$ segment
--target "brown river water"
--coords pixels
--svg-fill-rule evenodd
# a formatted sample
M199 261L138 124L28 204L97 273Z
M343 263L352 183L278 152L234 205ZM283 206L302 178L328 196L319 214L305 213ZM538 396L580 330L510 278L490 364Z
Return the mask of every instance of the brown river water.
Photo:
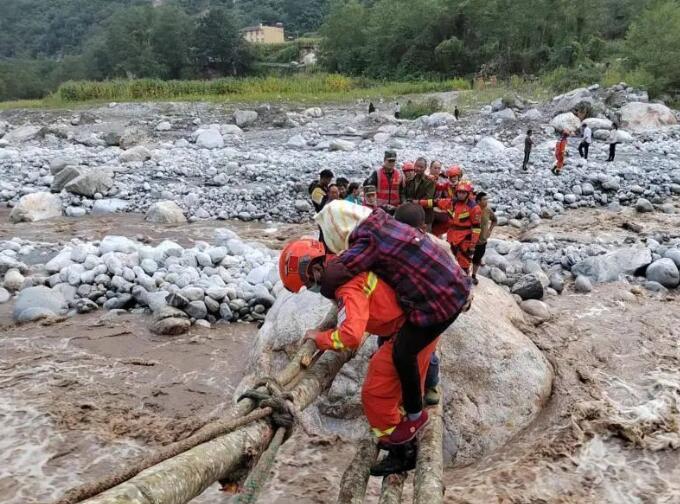
M156 336L148 331L149 318L136 314L115 315L100 311L50 324L13 325L10 303L0 306L0 500L7 504L50 503L74 485L97 478L150 450L189 435L204 422L226 410L243 372L244 357L257 328L248 324L219 325L211 329L193 328L188 334L173 338ZM467 467L450 467L445 471L446 503L680 503L680 299L675 295L659 295L632 290L627 283L599 285L588 295L565 294L548 300L555 315L549 323L521 327L555 365L556 379L552 399L532 425L501 449ZM214 228L231 227L245 239L259 240L274 248L291 237L311 231L311 227L252 223L202 222L174 228L158 226L150 228L139 215L117 215L97 218L65 219L35 224L9 225L4 210L0 211L0 240L15 236L54 244L76 237L93 240L111 233L153 241L169 238L187 245L194 240L210 241ZM338 438L309 435L300 429L282 449L271 480L258 502L294 504L335 502L342 472L353 455L354 447ZM595 228L618 238L622 232L616 219L587 211L545 224L537 232L568 233L567 229ZM232 499L214 485L193 503L226 503ZM377 503L381 481L370 480L366 502ZM662 220L646 225L665 228L673 223ZM504 235L517 237L518 230L504 229ZM404 502L410 501L410 485L407 481Z

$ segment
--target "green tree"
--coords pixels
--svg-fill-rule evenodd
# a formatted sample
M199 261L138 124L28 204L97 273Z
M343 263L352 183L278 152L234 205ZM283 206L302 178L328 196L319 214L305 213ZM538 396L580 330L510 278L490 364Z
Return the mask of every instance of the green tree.
M360 74L367 70L368 37L365 25L369 10L355 0L344 1L336 0L331 6L330 15L325 25L321 28L321 32L324 37L321 47L321 59L326 67L331 71L351 74Z
M207 74L216 72L221 75L240 75L246 72L251 64L251 55L247 42L245 42L236 26L233 13L224 8L212 9L200 18L195 32L194 49L194 56L197 67L202 74Z
M155 10L150 31L150 40L155 60L159 66L160 76L165 79L178 79L188 76L190 61L190 50L189 43L193 36L193 24L191 18L177 7L161 7Z
M680 90L680 2L676 0L662 0L655 3L643 12L639 19L633 23L627 35L627 46L631 63L652 75L655 79L654 88L658 91L664 89Z

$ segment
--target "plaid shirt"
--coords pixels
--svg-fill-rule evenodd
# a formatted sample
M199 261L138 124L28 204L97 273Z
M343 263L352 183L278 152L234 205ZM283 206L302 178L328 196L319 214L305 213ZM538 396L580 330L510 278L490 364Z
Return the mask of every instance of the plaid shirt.
M350 278L363 272L373 271L396 291L400 303L412 324L421 327L425 327L444 322L455 317L465 304L470 290L471 281L445 251L435 244L423 233L405 224L398 222L383 211L378 209L359 225L349 237L349 248L334 259L329 261L321 292L328 297L334 295L336 289Z

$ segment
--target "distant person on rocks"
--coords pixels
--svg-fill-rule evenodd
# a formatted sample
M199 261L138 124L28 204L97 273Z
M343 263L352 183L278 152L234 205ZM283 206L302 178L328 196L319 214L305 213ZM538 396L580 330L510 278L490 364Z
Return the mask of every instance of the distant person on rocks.
M619 142L618 130L618 126L615 122L609 135L608 141L609 145L609 154L607 162L613 162L615 158L616 152L616 146Z
M370 101L368 109L368 113L369 115L377 111L373 103L371 102Z
M348 191L349 181L347 178L343 177L338 177L335 183L338 187L340 195L340 199L345 199L347 195Z
M309 187L309 192L315 211L318 212L322 209L326 202L327 198L327 193L328 187L334 176L333 172L328 169L323 169L319 175L319 180L312 183Z
M328 186L327 196L326 199L326 203L340 199L340 190L337 184L332 184Z
M352 203L362 205L362 200L360 192L360 184L356 182L350 183L348 188L347 195L344 199Z
M460 112L457 106L457 104L454 109L454 116L457 122L459 120L460 116Z
M403 190L402 201L416 201L424 199L433 199L435 195L436 184L429 178L425 174L427 166L427 162L425 158L419 157L413 165L413 175L410 179L406 178ZM425 217L426 231L430 229L433 218L433 209L425 209Z
M369 208L374 210L374 209L378 208L377 199L377 191L375 186L369 185L363 186L363 195L364 193L363 201L363 205Z
M578 148L579 154L581 158L588 159L589 148L592 142L592 130L586 123L582 127L582 136L581 141Z
M401 115L401 106L398 101L397 103L396 101L394 111L394 116L396 119L400 119Z
M372 173L364 182L364 186L374 186L377 190L377 205L385 210L389 213L393 213L396 208L401 204L401 196L403 181L403 176L401 172L395 168L397 159L397 153L393 150L385 150L383 165Z
M553 174L560 175L564 166L569 133L568 131L563 131L559 139L556 144L555 150L555 154L556 162L552 169Z
M527 172L528 168L528 165L531 152L534 143L532 137L532 133L533 133L531 129L529 129L526 134L524 142L524 159L522 169Z
M483 258L486 251L487 242L498 220L494 212L489 206L489 200L488 195L484 192L477 193L477 202L481 210L481 230L479 239L475 249L472 261L473 265L472 280L475 285L479 283L476 275L479 268L483 263Z

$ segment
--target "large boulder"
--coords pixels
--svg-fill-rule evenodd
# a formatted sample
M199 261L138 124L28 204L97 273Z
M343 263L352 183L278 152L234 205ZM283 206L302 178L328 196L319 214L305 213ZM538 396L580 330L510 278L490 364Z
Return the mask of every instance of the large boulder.
M151 152L144 146L139 145L131 148L121 153L119 157L120 162L124 163L133 162L142 162L147 160L151 158Z
M196 135L196 145L202 148L209 149L222 148L224 145L224 140L221 133L216 129L205 129L203 130L199 130Z
M562 95L557 96L553 98L553 108L555 112L560 113L573 112L576 110L583 110L584 106L583 103L588 103L592 109L594 102L591 92L586 88L578 88Z
M669 258L663 258L655 261L649 265L646 271L646 278L650 281L657 282L667 288L676 288L680 283L680 274L678 268L673 260Z
M187 222L186 218L181 208L173 201L161 201L152 205L147 212L145 219L150 222L164 224L182 224Z
M96 193L105 194L113 185L113 179L111 175L107 170L97 169L92 169L84 172L66 184L64 188L69 192L92 198Z
M118 198L113 198L109 199L103 199L95 201L91 213L94 215L104 215L116 213L125 211L129 206L129 202L125 200Z
M33 222L58 217L62 215L62 207L60 197L47 192L38 192L25 195L19 201L10 214L10 221L14 223L23 222Z
M567 112L558 115L553 118L550 124L557 132L561 133L566 131L572 134L576 132L580 127L581 121L576 115L571 112Z
M512 293L520 296L523 300L534 299L541 299L544 294L544 286L540 276L534 273L533 273L522 276L513 286L512 289Z
M676 125L678 122L672 110L664 105L656 103L652 103L632 102L625 105L621 108L621 120L623 126L635 132L657 129L664 126Z
M14 129L10 131L4 135L3 140L9 144L17 144L25 142L34 139L40 135L43 129L39 126L31 125L25 125Z
M37 287L32 287L22 290L17 297L13 314L15 321L25 322L51 316L64 315L68 309L68 304L62 293L56 290L41 286Z
M428 116L424 116L422 119L422 123L427 127L436 128L441 126L445 126L452 123L456 122L456 119L454 115L446 112L436 112Z
M582 121L587 125L594 131L599 130L611 130L613 126L613 122L608 119L604 118L589 118Z
M651 251L647 248L643 247L631 247L621 249L602 255L589 257L573 266L571 270L574 275L582 275L588 277L592 280L598 282L611 282L619 280L624 275L632 275L649 265L652 261Z
M515 325L525 318L512 297L489 280L481 278L475 292L475 299L471 311L462 315L443 335L440 342L441 382L443 387L446 461L450 463L457 448L457 462L468 463L501 446L531 422L550 396L554 371L541 352ZM258 376L271 376L283 367L298 347L305 332L317 326L332 310L332 304L321 296L305 291L295 296L283 290L278 296L252 346L248 367L249 374L239 386L239 391L250 386ZM376 347L375 338L369 338L352 361L346 364L328 391L312 406L303 413L305 424L325 433L336 433L355 439L365 437L368 428L360 405L360 391L370 357Z
M251 126L256 122L258 118L258 114L256 111L248 110L236 110L233 115L233 118L236 125L241 128Z
M490 136L486 136L481 138L476 145L476 149L492 154L496 154L505 152L506 148L504 144L498 140Z
M56 193L61 192L68 183L79 176L83 173L81 169L77 167L73 166L65 166L54 175L50 188L51 191Z

